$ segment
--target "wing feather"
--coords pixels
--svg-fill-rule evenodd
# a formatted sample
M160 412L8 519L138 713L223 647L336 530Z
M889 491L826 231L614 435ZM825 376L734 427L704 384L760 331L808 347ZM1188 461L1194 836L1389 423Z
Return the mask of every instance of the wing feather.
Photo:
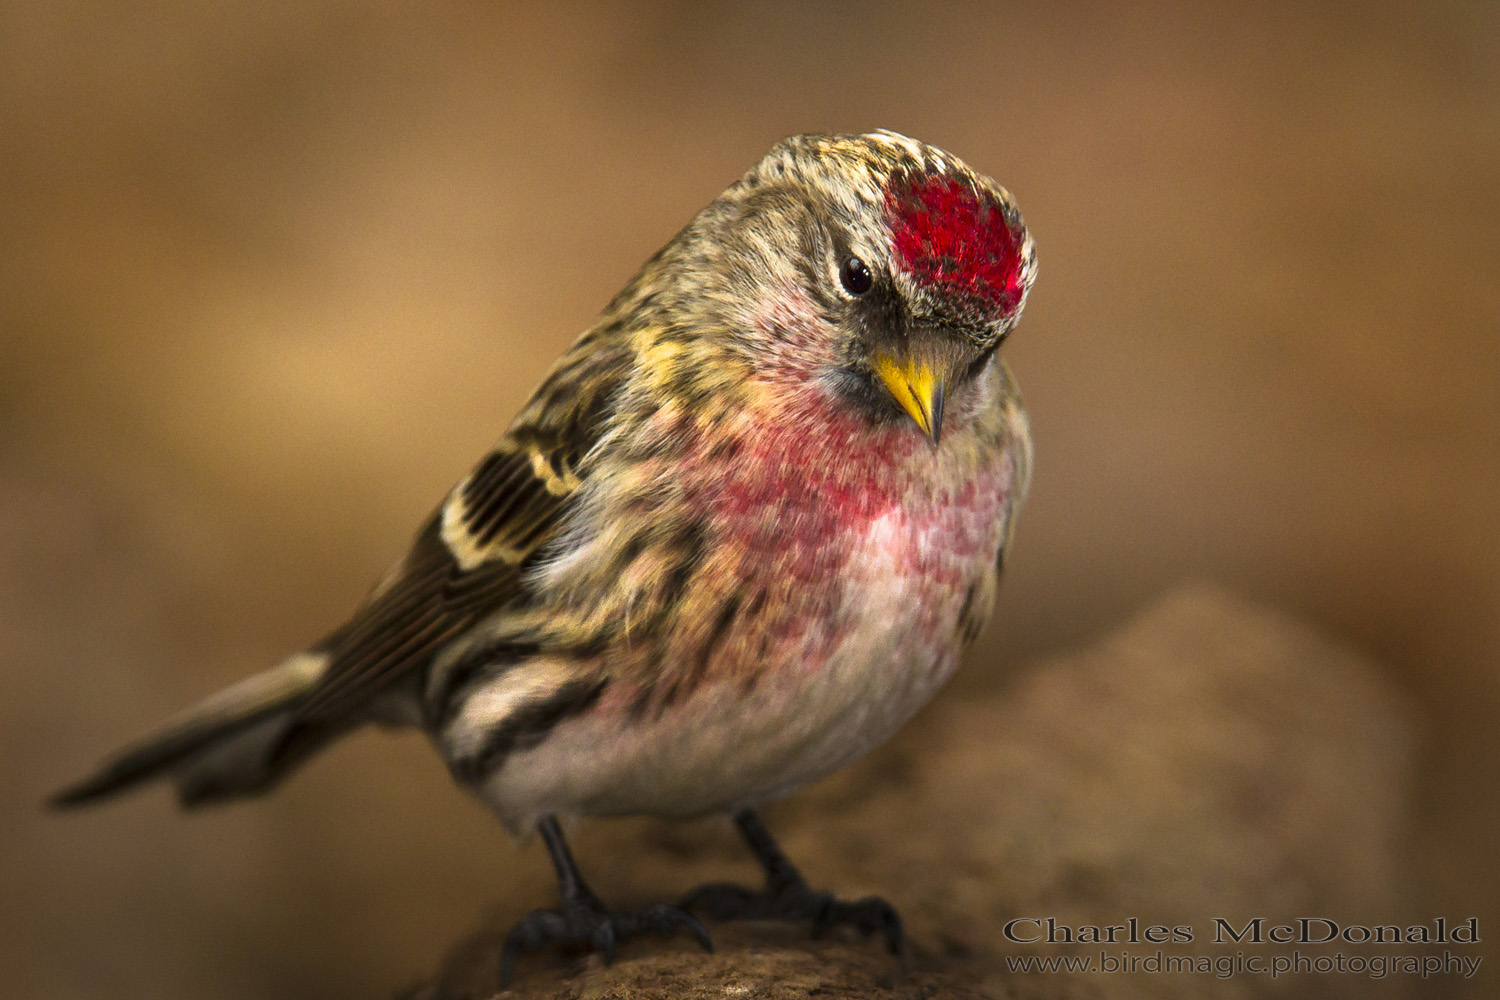
M356 716L371 696L426 667L447 644L495 612L528 600L525 573L529 561L555 534L584 478L579 467L609 421L611 397L625 375L629 354L621 340L583 339L571 355L565 357L499 446L482 460L426 522L403 561L346 624L316 647L330 656L328 668L297 711L279 752L286 753L325 724ZM562 373L587 373L584 383L558 377Z

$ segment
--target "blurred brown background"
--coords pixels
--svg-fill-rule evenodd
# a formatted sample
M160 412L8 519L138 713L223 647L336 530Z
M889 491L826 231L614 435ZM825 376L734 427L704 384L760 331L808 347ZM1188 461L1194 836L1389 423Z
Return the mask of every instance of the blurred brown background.
M809 4L532 7L475 4L107 5L10 2L0 14L0 657L8 680L0 694L0 966L19 997L381 997L429 968L506 880L548 881L539 851L516 852L417 739L364 735L341 744L269 800L183 819L160 791L65 819L40 813L43 794L146 725L312 639L348 611L444 491L498 434L545 368L645 257L785 133L891 127L951 149L1013 190L1039 243L1040 278L1008 353L1033 410L1039 470L995 623L961 684L989 684L1042 653L1086 642L1181 577L1209 577L1332 629L1383 662L1426 719L1416 838L1431 915L1471 916L1500 936L1500 735L1500 13L1493 4L1182 7Z

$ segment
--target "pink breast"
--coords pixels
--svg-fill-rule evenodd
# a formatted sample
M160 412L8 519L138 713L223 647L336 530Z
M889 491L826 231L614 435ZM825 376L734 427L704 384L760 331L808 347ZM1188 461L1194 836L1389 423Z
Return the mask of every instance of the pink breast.
M725 543L739 551L741 576L813 587L825 597L808 613L832 613L866 569L849 563L868 560L872 545L887 549L881 572L923 576L937 589L967 587L975 567L993 560L1005 488L999 459L962 478L913 425L903 422L880 428L817 397L792 420L782 418L741 425L731 445L699 451L702 457L689 464L686 481L692 505L708 507ZM943 489L944 478L953 478L953 486Z
M858 417L838 412L831 404L809 405L794 417L748 421L738 429L733 446L706 460L703 469L688 472L704 502L731 538L800 579L811 579L836 570L870 523L900 506L912 479L909 462L918 447L926 445L914 428L874 429Z

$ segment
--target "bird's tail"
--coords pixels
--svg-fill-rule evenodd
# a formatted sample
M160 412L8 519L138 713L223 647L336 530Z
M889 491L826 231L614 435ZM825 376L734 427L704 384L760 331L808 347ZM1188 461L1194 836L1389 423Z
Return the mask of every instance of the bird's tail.
M94 802L159 777L172 777L184 807L253 794L266 790L307 755L277 752L296 711L326 669L328 656L307 651L293 656L273 668L250 677L206 699L106 760L95 773L55 794L49 801L53 807L68 807Z

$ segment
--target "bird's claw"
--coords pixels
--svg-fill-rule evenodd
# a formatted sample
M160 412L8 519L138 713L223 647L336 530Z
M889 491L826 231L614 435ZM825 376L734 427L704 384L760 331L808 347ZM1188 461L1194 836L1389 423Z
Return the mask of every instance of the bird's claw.
M882 898L873 896L850 902L839 900L830 893L814 890L798 877L793 881L781 881L758 892L730 883L717 883L701 886L679 901L680 909L699 912L714 921L753 920L812 921L814 937L821 937L834 926L848 925L866 937L881 933L891 954L900 955L904 947L904 933L901 918L895 909Z
M671 935L684 928L709 952L713 951L712 941L707 930L699 920L683 909L669 904L657 904L636 912L622 913L608 911L595 900L572 902L564 910L542 909L533 910L518 922L506 938L501 960L500 987L507 988L511 980L515 961L520 952L540 950L551 945L583 945L601 954L605 965L612 964L617 943L646 934Z

